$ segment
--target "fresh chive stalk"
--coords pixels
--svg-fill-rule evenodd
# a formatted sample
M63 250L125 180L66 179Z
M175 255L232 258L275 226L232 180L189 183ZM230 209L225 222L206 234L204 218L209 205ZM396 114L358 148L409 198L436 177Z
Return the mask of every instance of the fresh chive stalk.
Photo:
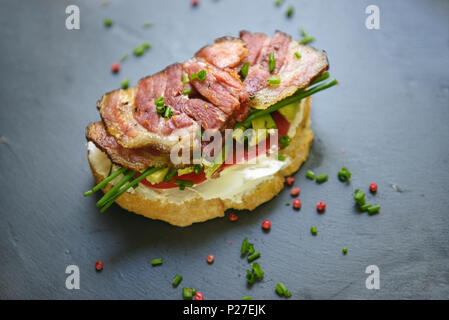
M326 182L328 179L328 175L324 173L323 174L317 175L316 178L316 182L321 184L322 183Z
M85 197L90 195L104 187L110 182L115 179L115 178L121 174L125 173L127 170L127 168L120 168L120 169L116 171L111 174L106 178L90 190L84 193L84 195Z
M177 274L176 276L175 274L174 280L173 278L172 284L175 288L176 287L179 285L183 278L181 275Z
M111 188L100 200L96 203L97 207L101 207L108 202L109 199L126 183L132 179L136 172L129 170L127 170L125 174L120 181Z
M256 252L255 252L248 256L247 260L249 261L247 262L251 262L255 260L260 257L260 252L258 251Z
M162 262L162 258L155 258L157 259L153 259L151 262L152 266L155 266L162 265L163 261Z
M309 170L308 170L306 172L306 178L311 179L309 180L314 180L315 178L315 173L313 171Z

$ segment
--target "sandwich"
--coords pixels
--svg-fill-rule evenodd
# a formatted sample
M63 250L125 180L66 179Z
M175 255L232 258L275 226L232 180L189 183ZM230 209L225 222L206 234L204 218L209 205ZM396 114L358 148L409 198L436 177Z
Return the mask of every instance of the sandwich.
M190 59L182 63L176 63L153 75L141 79L135 87L115 90L104 95L96 103L102 120L88 125L86 130L88 161L97 185L87 192L85 197L101 189L104 193L97 205L102 213L114 203L127 210L149 218L162 220L176 226L185 226L223 216L228 209L251 210L273 198L283 189L285 177L295 173L307 158L313 139L310 117L311 107L311 95L337 84L336 79L329 79L329 66L326 53L292 39L288 34L278 31L271 37L264 34L241 31L239 38L224 37L202 48Z

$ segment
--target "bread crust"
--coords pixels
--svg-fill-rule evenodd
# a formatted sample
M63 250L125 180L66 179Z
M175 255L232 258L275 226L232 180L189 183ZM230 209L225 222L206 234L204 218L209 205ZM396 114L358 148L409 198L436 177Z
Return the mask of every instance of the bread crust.
M307 97L305 103L303 121L298 125L295 136L291 140L290 144L285 149L280 150L279 154L290 158L290 164L243 195L241 202L235 202L230 199L223 199L218 198L206 200L200 197L185 201L181 204L173 203L156 199L148 199L141 196L139 194L126 192L116 200L116 203L126 210L142 215L148 218L162 220L167 222L173 225L182 227L219 217L223 217L227 209L248 210L252 210L261 204L270 200L280 192L284 186L284 178L298 170L307 158L310 148L312 144L314 135L311 129L310 110L311 98ZM90 161L89 162L95 181L98 183L105 178L98 172ZM107 192L113 185L109 184L102 191Z

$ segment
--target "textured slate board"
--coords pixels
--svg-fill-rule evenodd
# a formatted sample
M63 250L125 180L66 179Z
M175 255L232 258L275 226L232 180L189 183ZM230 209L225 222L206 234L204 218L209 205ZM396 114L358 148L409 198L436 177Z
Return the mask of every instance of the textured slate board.
M1 1L0 28L2 57L0 61L1 108L0 119L0 298L89 298L176 299L181 297L180 289L173 289L169 283L177 272L185 276L181 286L196 286L209 299L238 299L246 295L264 299L278 299L273 287L282 280L292 292L295 299L449 298L449 162L449 3L445 1L287 1L281 9L275 8L273 0L202 0L199 8L191 8L188 1L112 1L108 7L102 7L99 1ZM316 137L309 160L295 176L301 189L302 208L299 213L284 205L291 200L288 188L271 201L251 213L241 213L238 223L218 219L186 228L179 228L128 213L114 205L106 214L99 214L95 207L98 195L84 199L81 194L93 184L87 163L84 136L85 125L99 118L94 103L105 92L117 88L123 77L129 77L133 85L141 77L156 72L172 62L185 60L199 48L219 36L237 34L240 29L271 33L277 28L297 37L300 26L316 37L315 47L327 49L333 74L342 84L314 97L312 119ZM244 277L248 264L239 255L239 246L244 235L248 237L263 254L259 261L267 276L248 290ZM358 214L350 197L355 188L367 188L372 180L379 184L379 194L367 197L383 207L378 217ZM150 41L154 47L140 59L130 56L117 77L109 72L110 65L143 41ZM378 4L381 11L381 30L367 30L364 26L365 6ZM74 2L81 11L81 30L65 30L65 7ZM379 265L381 275L381 290L366 290L364 269L371 264ZM65 267L70 264L79 265L81 272L81 290L65 289ZM304 178L305 169L330 173L330 180L321 186ZM354 174L348 186L336 180L336 172L345 164ZM315 202L326 200L329 207L323 216L316 213ZM290 21L284 17L288 3L295 3L296 13ZM266 235L259 226L265 218L272 220L272 230ZM109 31L101 25L104 17L112 17L116 23ZM149 261L156 257L164 257L163 267L152 268ZM101 274L94 271L94 262L101 258L106 266ZM207 265L205 259L210 252L217 256L214 265ZM318 226L319 236L311 237L310 225ZM343 246L350 248L347 257L340 254ZM153 27L144 30L142 23L155 22ZM393 191L392 184L399 186L399 191Z

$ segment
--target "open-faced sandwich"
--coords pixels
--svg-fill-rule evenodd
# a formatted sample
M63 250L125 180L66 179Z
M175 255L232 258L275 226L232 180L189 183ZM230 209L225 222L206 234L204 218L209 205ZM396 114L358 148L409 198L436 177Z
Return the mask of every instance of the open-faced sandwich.
M97 104L102 121L91 123L86 132L89 164L97 184L87 195L101 189L106 194L96 203L102 212L115 202L127 210L155 219L163 220L177 226L184 226L222 216L227 209L253 209L272 198L281 191L284 185L284 177L298 170L307 157L313 138L310 119L311 95L336 84L336 79L329 80L327 56L324 52L305 45L278 31L271 37L264 34L242 31L239 38L221 38L198 51L193 58L183 63L172 64L159 73L141 79L135 87L115 90L104 95Z

